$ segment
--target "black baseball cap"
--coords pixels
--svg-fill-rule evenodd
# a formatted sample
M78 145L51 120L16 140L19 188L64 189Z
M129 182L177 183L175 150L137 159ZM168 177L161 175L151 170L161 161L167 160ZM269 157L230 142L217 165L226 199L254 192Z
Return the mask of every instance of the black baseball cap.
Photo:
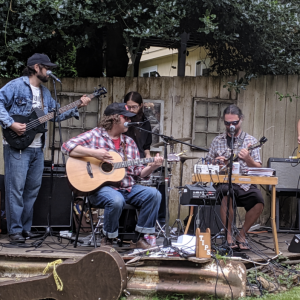
M129 117L132 117L137 115L129 111L127 106L126 103L112 103L105 109L104 114L105 116L114 115L121 115Z
M57 66L56 64L52 63L51 62L49 57L45 54L35 53L29 58L28 58L27 62L27 66L32 66L36 64L40 64L54 68L58 67Z

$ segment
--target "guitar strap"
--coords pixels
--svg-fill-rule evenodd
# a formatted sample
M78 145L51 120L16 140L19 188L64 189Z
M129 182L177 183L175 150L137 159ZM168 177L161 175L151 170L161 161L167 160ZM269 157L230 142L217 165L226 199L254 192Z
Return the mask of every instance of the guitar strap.
M40 84L40 90L41 98L41 102L43 111L44 111L44 107L43 98L42 87Z
M244 140L246 136L246 134L243 130L242 132L237 139L238 145L237 144L238 152L239 153L241 151Z
M127 158L126 150L126 146L124 142L121 142L122 149L123 147L125 161L129 160Z

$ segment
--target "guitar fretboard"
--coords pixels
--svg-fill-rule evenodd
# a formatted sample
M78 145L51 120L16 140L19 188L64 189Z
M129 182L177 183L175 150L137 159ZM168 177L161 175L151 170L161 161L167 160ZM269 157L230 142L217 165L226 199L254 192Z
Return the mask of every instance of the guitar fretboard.
M133 166L143 164L147 164L153 162L154 162L155 158L154 157L152 158L136 159L134 160L124 161L116 163L113 164L115 169L124 168L128 167L129 166Z
M59 113L61 114L80 105L82 102L81 100L77 100L77 101L71 103L59 109ZM48 114L38 118L39 123L42 124L54 118L54 112L50 112L52 113L48 113ZM91 94L89 95L86 96L91 99L94 98L94 94ZM36 122L36 120L27 123L27 128L32 122Z

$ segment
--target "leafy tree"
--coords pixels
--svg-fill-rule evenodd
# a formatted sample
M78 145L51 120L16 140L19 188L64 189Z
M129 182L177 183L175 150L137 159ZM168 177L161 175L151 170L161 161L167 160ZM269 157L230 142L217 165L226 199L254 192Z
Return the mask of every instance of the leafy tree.
M181 33L189 32L196 45L205 47L209 56L214 60L210 70L222 74L232 74L241 70L251 73L270 74L290 74L299 73L299 22L298 15L300 0L281 1L259 0L157 0L150 1L140 0L35 0L0 0L0 21L2 25L0 32L0 76L17 76L29 56L36 52L43 52L48 54L52 60L63 63L58 72L64 76L102 76L103 67L107 68L107 76L126 76L128 61L127 50L134 62L138 52L150 46L147 42L147 38L156 38L168 41L170 48L177 48Z

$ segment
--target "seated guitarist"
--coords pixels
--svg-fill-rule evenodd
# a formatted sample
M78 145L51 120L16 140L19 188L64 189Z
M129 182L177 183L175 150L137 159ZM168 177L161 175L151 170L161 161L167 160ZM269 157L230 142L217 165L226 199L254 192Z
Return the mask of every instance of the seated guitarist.
M5 139L3 140L5 171L5 194L6 214L8 231L11 241L16 242L25 242L25 239L37 236L30 231L33 215L33 207L41 185L44 166L44 159L43 148L45 144L45 134L37 133L33 141L28 147L23 150L17 150L8 144ZM26 132L26 124L13 121L12 115L16 115L29 116L34 108L40 108L46 114L55 108L56 102L51 96L50 91L41 83L46 83L49 78L45 72L58 66L52 63L47 55L36 53L29 58L22 77L12 80L0 89L0 125L5 129L9 128L20 136ZM79 113L77 107L60 115L60 119L62 120L72 117L79 118ZM81 97L82 104L78 107L85 106L92 100L87 97Z
M238 155L238 161L240 164L241 170L246 167L261 167L262 163L260 157L259 149L253 149L250 153L246 148L256 143L257 141L254 137L242 131L241 127L244 117L240 108L234 105L230 105L224 110L223 115L226 131L218 136L213 140L207 157L208 161L213 159L222 161L229 160L231 152L230 147L231 139L230 128L231 124L235 126L234 135L234 153ZM244 207L246 211L245 220L244 224L240 232L234 237L232 234L233 210L231 197L230 204L227 240L228 244L231 248L250 249L246 239L246 234L249 229L259 217L263 210L264 202L261 192L255 185L243 184L233 184L233 187L236 205ZM217 188L217 193L222 202L221 203L221 217L224 227L226 226L227 200L228 184L219 184Z
M118 235L118 229L119 221L125 202L141 208L135 231L139 233L140 238L136 241L131 241L130 248L137 248L146 249L151 247L144 238L144 234L148 234L155 233L155 224L161 200L161 195L159 191L155 189L135 184L138 177L144 178L150 175L157 167L162 165L163 159L157 155L154 162L145 167L144 165L130 166L126 169L126 174L122 181L116 184L103 187L88 198L94 206L105 206L104 219L104 233L105 237L101 240L101 245L112 246L113 241ZM62 148L62 152L72 157L93 157L110 163L112 160L109 150L113 150L120 154L124 160L140 159L139 151L135 142L129 137L123 134L129 129L123 125L126 122L130 122L130 117L136 115L129 111L125 103L112 103L105 109L103 118L101 120L98 127L91 130L71 139L63 144Z

